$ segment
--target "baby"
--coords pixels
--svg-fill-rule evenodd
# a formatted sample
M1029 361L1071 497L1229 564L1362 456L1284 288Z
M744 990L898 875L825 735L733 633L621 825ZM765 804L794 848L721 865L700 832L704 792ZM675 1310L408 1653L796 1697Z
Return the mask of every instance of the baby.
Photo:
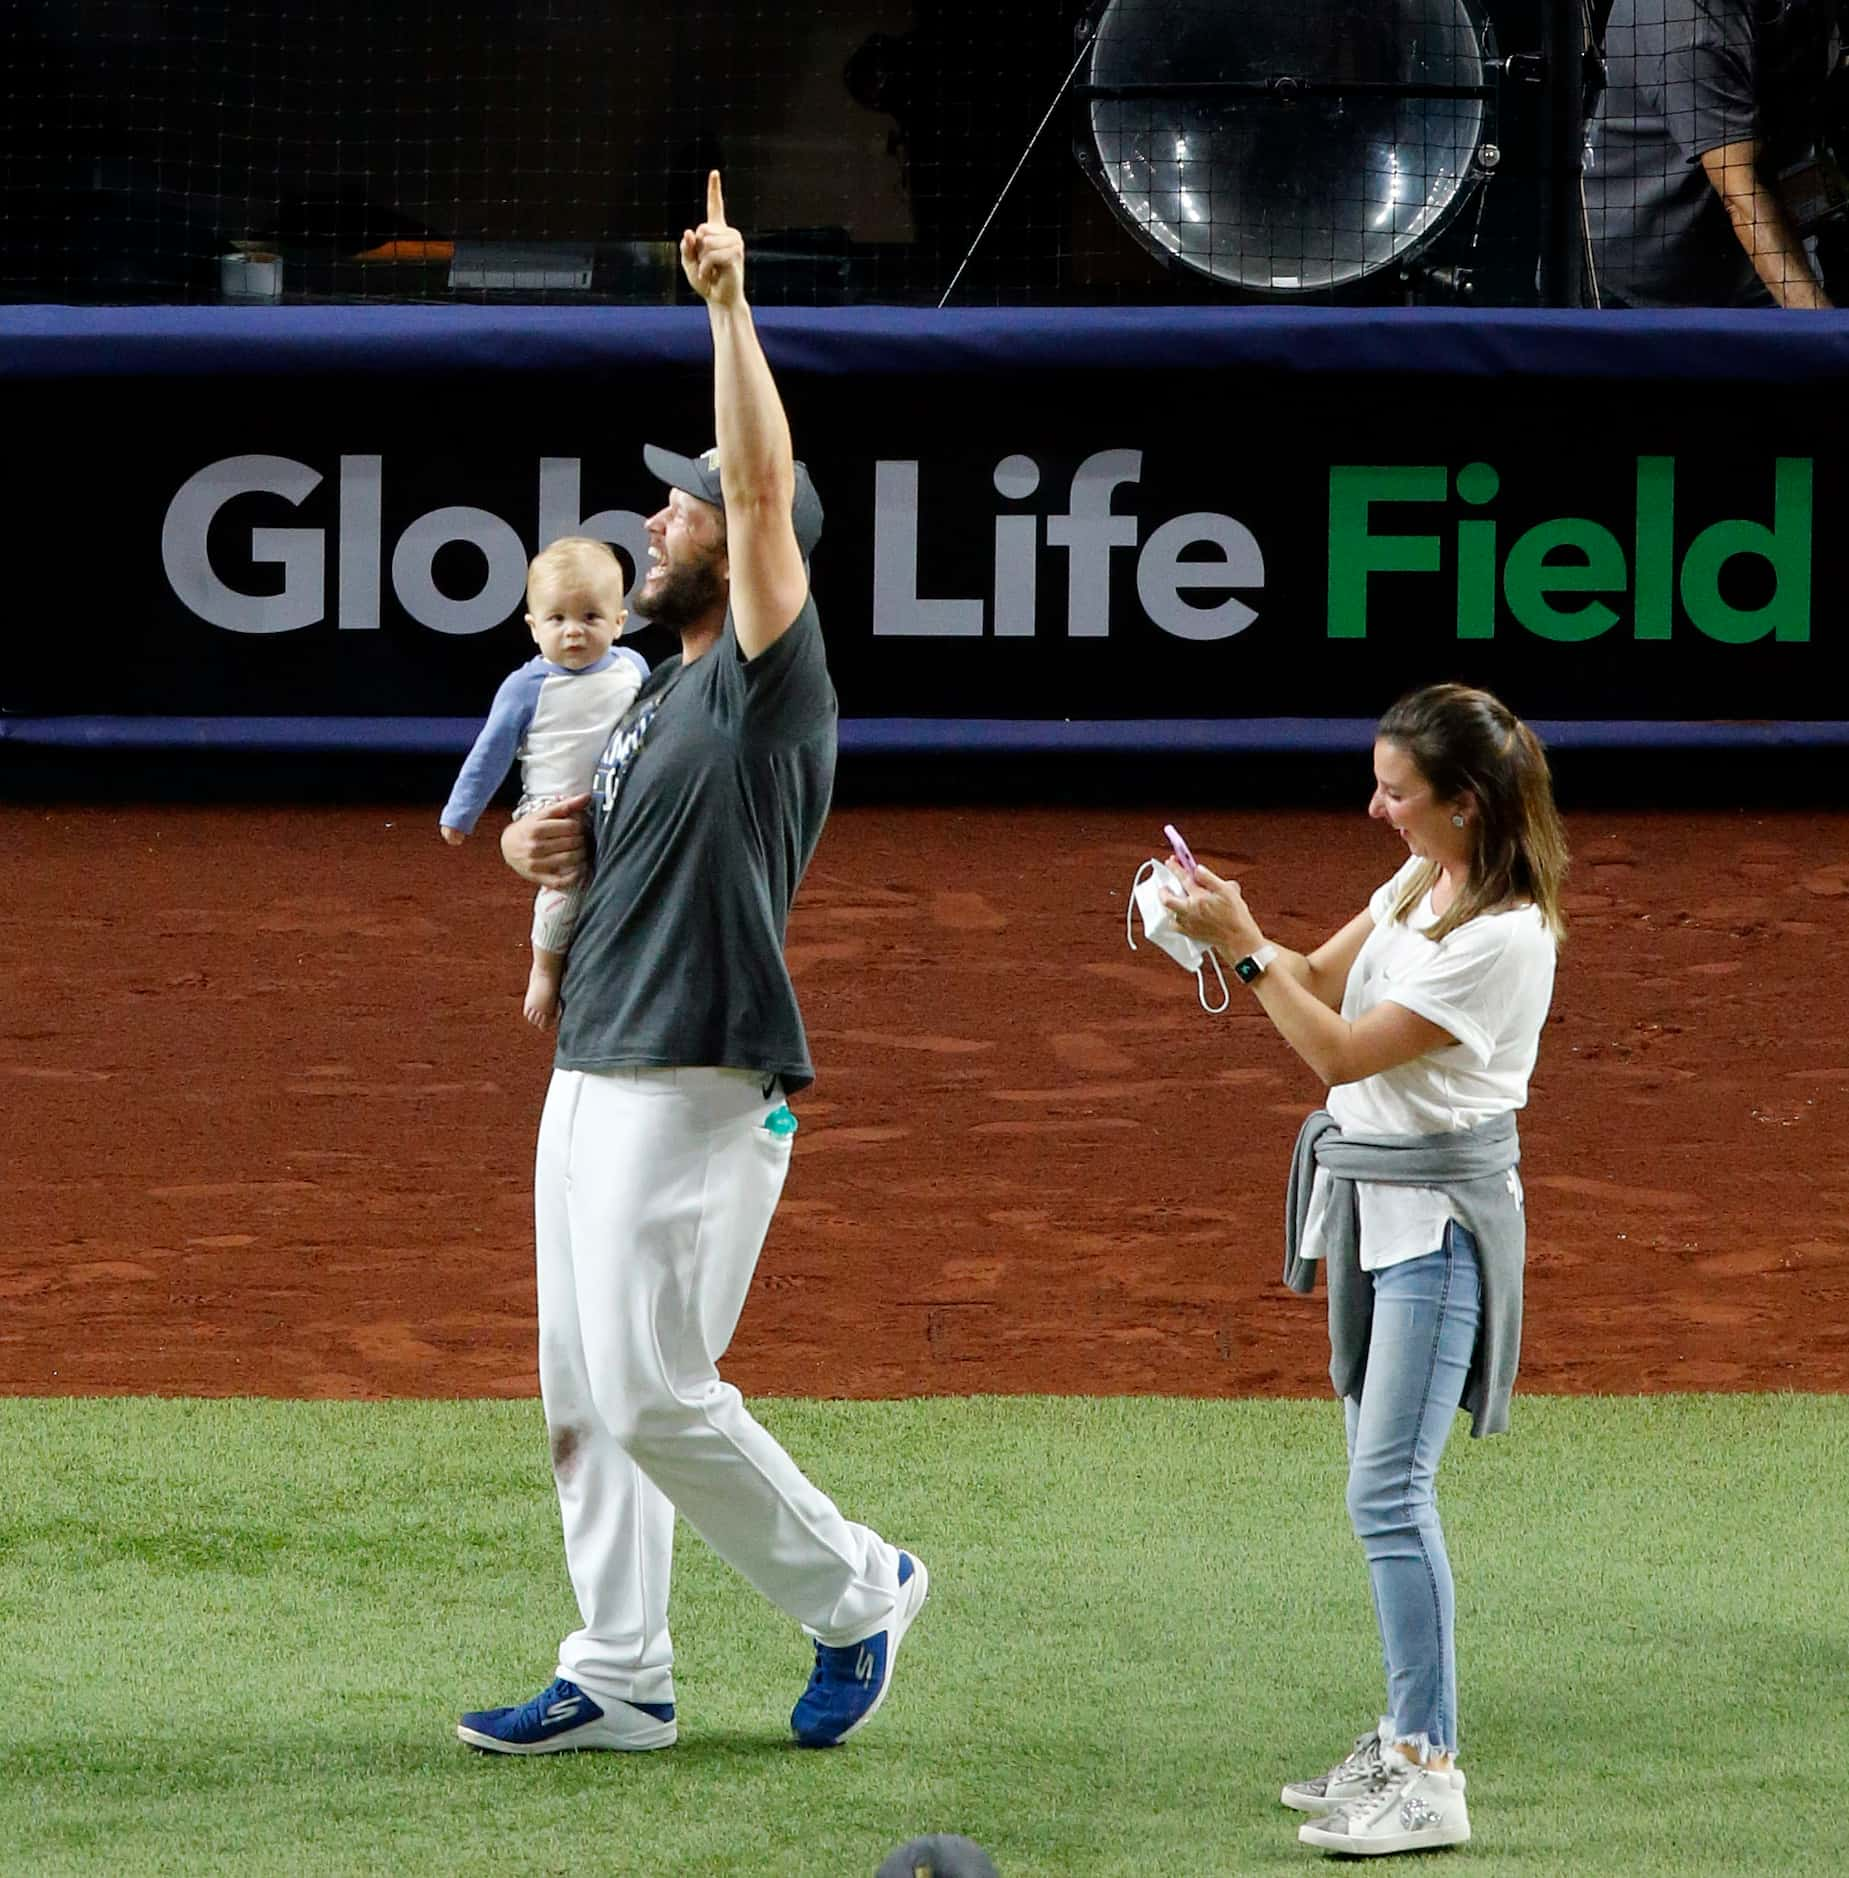
M560 799L587 792L611 727L635 697L649 667L632 649L612 646L625 620L623 568L606 542L568 536L554 542L532 560L528 574L526 623L540 652L503 682L439 818L443 840L458 845L471 831L518 758L522 767L516 819ZM536 896L530 972L523 1010L528 1021L543 1030L556 1018L565 956L582 899L582 887L565 890L541 888Z

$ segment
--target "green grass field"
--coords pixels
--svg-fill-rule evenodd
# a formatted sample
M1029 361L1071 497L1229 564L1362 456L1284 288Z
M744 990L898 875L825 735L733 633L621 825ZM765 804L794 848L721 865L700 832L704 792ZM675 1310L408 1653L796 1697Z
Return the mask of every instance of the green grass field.
M1339 1419L1334 1404L993 1398L882 1404L767 1403L763 1417L840 1502L928 1560L935 1595L908 1642L888 1706L854 1744L822 1755L789 1746L786 1714L808 1671L804 1639L682 1530L675 1604L681 1745L662 1754L509 1760L472 1755L454 1741L458 1709L524 1698L550 1677L557 1638L573 1625L537 1404L294 1404L248 1401L0 1400L0 1657L9 1709L0 1745L0 1868L10 1872L745 1874L866 1878L891 1845L922 1830L961 1830L990 1847L1005 1878L1195 1877L1321 1869L1275 1796L1282 1779L1324 1767L1378 1711L1380 1670L1364 1571L1343 1515ZM1442 1494L1459 1586L1463 1711L1475 1842L1413 1868L1522 1874L1707 1874L1849 1870L1834 1804L1849 1783L1849 1400L1785 1397L1518 1400L1510 1438L1452 1442Z

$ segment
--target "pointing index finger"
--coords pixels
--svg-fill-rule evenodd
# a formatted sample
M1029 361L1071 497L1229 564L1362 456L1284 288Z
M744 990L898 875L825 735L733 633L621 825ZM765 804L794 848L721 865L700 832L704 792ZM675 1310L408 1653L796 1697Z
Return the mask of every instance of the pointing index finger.
M706 221L712 226L724 226L726 222L720 174L716 169L709 172Z

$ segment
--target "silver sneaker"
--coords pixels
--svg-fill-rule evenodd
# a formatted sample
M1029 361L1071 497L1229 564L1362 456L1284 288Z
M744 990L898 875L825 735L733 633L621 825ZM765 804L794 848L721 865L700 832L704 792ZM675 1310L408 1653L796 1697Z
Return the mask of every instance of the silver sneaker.
M1299 1842L1350 1856L1386 1855L1460 1845L1471 1839L1463 1774L1455 1769L1440 1771L1405 1762L1399 1767L1383 1766L1382 1776L1370 1792L1300 1826Z
M1357 1738L1352 1753L1322 1776L1286 1784L1280 1794L1281 1801L1286 1807L1312 1814L1326 1814L1368 1794L1383 1777L1382 1744L1378 1727Z

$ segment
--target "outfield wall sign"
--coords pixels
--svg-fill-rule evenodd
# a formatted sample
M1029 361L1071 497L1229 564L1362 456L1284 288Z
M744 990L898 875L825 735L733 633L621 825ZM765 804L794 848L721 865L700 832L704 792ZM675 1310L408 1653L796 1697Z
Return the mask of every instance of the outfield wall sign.
M1152 441L1068 418L1039 443L1018 410L990 418L980 434L902 452L855 454L847 412L803 442L829 515L812 570L844 716L1086 719L1372 715L1405 686L1448 675L1496 686L1529 715L1694 718L1838 715L1832 639L1847 596L1834 544L1817 517L1842 511L1842 474L1832 455L1740 446L1576 452L1472 442L1443 460L1311 448L1312 438L1241 449L1160 424ZM212 450L209 424L158 430L122 468L109 537L110 582L119 590L120 654L99 670L24 647L0 676L0 704L15 712L478 716L502 674L531 653L523 621L525 561L544 541L580 531L609 539L639 569L647 513L662 497L640 466L640 437L686 431L640 411L635 442L577 457L472 440L468 448L342 447L335 423L221 422L241 447ZM38 567L67 567L85 556L83 531L48 498L32 526Z
M1442 610L1449 600L1459 641L1492 640L1503 617L1545 640L1576 645L1617 631L1645 641L1669 640L1680 619L1710 639L1729 644L1809 640L1811 630L1813 463L1809 458L1778 458L1754 505L1770 517L1740 516L1711 522L1687 539L1678 539L1675 508L1676 460L1665 455L1636 458L1634 505L1617 527L1575 514L1505 523L1492 513L1502 480L1491 463L1471 462L1452 473L1445 465L1337 466L1330 471L1327 629L1331 640L1367 637L1372 583L1384 573L1428 575L1438 585L1431 602ZM1724 591L1723 576L1735 561L1759 564L1739 574L1765 593L1756 604L1735 603Z
M1550 641L1579 644L1625 626L1642 641L1671 638L1677 617L1714 640L1737 645L1768 636L1800 642L1810 637L1813 463L1807 458L1778 458L1772 467L1770 522L1744 517L1712 522L1679 547L1675 524L1675 458L1639 457L1633 508L1621 533L1589 516L1564 516L1505 526L1489 512L1502 483L1493 465L1334 465L1328 470L1325 633L1332 640L1365 639L1371 616L1389 623L1402 608L1380 598L1377 576L1432 575L1438 587L1419 603L1450 608L1459 641L1494 639L1500 618ZM1251 526L1229 514L1200 510L1145 523L1112 507L1116 492L1139 482L1144 452L1114 449L1080 462L1063 508L1046 515L997 513L990 604L980 595L926 597L920 573L918 461L880 461L876 466L873 626L875 637L1031 637L1061 628L1072 639L1110 636L1114 555L1133 565L1137 611L1149 626L1187 641L1213 641L1241 633L1258 619L1267 557ZM1771 586L1761 604L1737 605L1723 593L1722 573L1734 559L1760 561ZM995 466L997 493L1022 503L1041 487L1039 465L1016 454ZM1064 589L1042 596L1038 570L1049 559Z

